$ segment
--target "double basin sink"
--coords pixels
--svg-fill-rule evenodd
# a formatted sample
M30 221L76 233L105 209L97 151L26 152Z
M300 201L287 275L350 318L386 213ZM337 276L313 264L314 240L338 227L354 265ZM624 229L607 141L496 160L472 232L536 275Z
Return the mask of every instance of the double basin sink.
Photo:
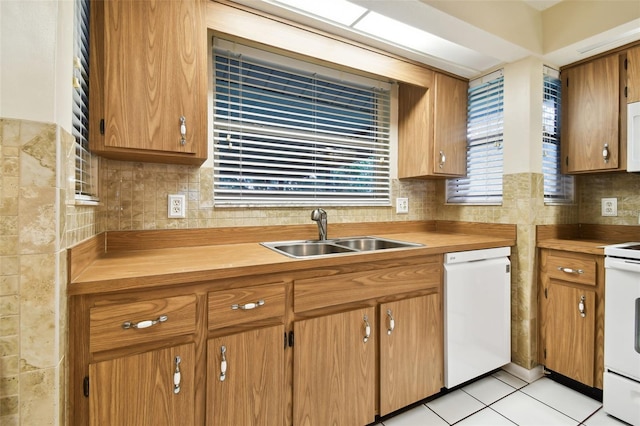
M260 244L281 254L294 258L304 258L371 251L417 247L422 247L422 244L401 241L375 237L365 236L367 237L354 237L325 240L275 241L277 242L264 242Z

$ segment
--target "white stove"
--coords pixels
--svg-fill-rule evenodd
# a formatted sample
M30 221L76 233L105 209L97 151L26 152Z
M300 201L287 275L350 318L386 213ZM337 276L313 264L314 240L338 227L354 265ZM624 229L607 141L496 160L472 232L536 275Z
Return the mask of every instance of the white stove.
M640 242L628 242L624 243L606 246L604 249L604 254L607 256L630 259L635 259L640 260Z
M604 252L606 256L605 263L605 328L603 408L605 412L633 425L640 426L640 241L606 246Z

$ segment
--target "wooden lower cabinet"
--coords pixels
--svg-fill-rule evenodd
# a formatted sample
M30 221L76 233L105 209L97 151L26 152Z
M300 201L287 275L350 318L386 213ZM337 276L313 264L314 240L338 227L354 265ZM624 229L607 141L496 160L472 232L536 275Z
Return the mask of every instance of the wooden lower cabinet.
M327 425L364 425L375 421L375 391L376 365L375 308L370 307L295 322L294 327L295 342L294 353L293 392L293 422L294 426Z
M546 330L545 361L546 367L587 385L594 386L595 312L595 291L564 285L559 282L551 281L547 290L547 305ZM581 304L584 308L584 317L579 308Z
M91 388L89 406L90 425L102 426L107 425L155 426L160 425L195 425L195 387L194 383L195 349L194 343L156 350L95 363L89 366L89 375ZM179 368L179 380L177 374Z
M349 264L340 268L323 268L301 271L297 277L286 274L243 277L141 291L75 296L70 299L70 394L69 425L88 425L175 425L222 426L235 425L294 426L331 425L360 426L374 422L377 415L385 415L439 392L443 381L443 356L441 292L442 256L420 257L376 263Z
M212 426L245 425L284 425L284 326L280 325L209 339L207 345L207 369L206 424Z
M385 415L439 392L443 385L442 313L439 292L434 294L381 304L379 308L380 314L380 415Z
M556 250L540 249L540 286L539 290L540 324L540 353L539 362L548 369L591 387L602 389L603 385L604 357L604 256Z

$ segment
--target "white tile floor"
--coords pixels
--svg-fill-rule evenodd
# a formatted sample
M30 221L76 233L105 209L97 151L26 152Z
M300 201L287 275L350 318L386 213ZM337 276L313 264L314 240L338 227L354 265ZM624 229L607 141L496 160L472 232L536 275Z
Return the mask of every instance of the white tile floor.
M450 425L471 426L499 426L503 425L538 426L556 425L611 426L620 426L625 424L604 413L600 402L562 385L545 377L539 379L529 384L502 370L480 380L383 421L378 425L391 426L446 426Z

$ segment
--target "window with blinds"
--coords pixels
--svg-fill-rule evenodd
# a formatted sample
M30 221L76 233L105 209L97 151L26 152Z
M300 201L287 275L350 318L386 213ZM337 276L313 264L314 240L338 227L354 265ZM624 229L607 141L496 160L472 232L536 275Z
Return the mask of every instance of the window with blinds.
M74 58L72 134L75 138L76 159L75 164L75 196L76 200L90 203L98 201L97 195L96 166L97 160L89 151L88 133L89 71L89 16L90 0L75 0L74 31Z
M216 205L257 205L262 206L303 205L390 205L390 129L390 84L306 63L222 40L216 38L213 51L215 84L213 128L214 132L214 196Z
M542 121L543 131L543 156L542 163L544 183L544 203L573 203L574 189L573 177L561 174L560 140L561 82L558 71L544 66L543 89Z
M504 95L503 72L500 70L469 83L468 98L467 147L467 176L463 178L449 179L447 183L447 203L486 204L501 204L502 200L503 170L503 130L504 120L503 105Z

